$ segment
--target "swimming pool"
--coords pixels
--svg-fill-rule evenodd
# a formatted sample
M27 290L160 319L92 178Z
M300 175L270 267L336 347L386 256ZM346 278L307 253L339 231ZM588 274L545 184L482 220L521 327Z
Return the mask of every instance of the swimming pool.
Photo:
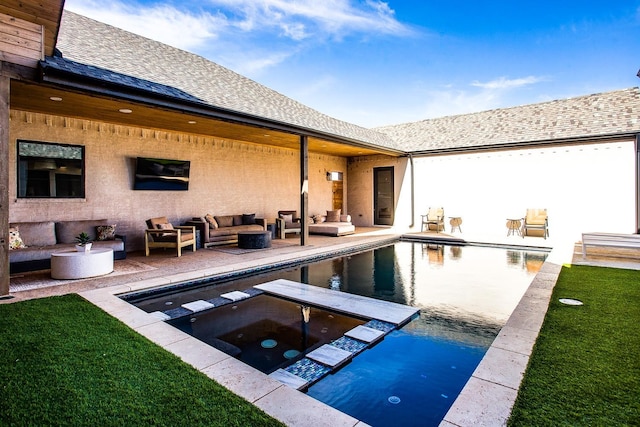
M421 315L399 330L391 332L378 344L360 354L340 370L311 386L306 393L373 426L400 425L438 425L515 307L547 256L546 252L466 246L448 246L429 244L401 242L393 245L338 258L200 287L150 298L142 296L134 304L147 311L165 310L190 301L213 298L230 291L246 289L278 277L340 291L406 304L420 309Z

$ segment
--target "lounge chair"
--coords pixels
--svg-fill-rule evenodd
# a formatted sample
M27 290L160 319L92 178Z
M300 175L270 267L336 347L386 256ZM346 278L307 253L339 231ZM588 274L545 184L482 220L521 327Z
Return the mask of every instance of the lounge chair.
M522 237L528 236L530 230L541 231L542 235L545 239L549 237L548 222L548 217L546 209L527 209L525 218L523 218L522 233Z
M424 231L426 225L428 230L436 229L435 232L444 231L445 227L444 222L444 210L442 207L436 208L432 208L430 207L426 215L421 215L422 218L421 231Z
M301 234L301 224L300 219L297 215L297 211L293 210L280 210L276 219L276 224L277 236L281 239L285 239L287 233L294 233Z
M178 258L182 253L182 248L191 245L196 252L196 239L195 226L174 226L168 221L166 217L152 218L146 221L148 227L145 231L145 254L149 257L150 248L176 248Z

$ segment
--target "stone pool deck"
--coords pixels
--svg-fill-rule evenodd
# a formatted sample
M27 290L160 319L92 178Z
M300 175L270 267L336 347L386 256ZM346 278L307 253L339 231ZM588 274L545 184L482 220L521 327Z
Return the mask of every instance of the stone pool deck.
M38 278L42 283L12 293L14 298L0 303L9 303L26 299L76 292L151 340L289 426L363 426L367 424L332 408L270 377L170 326L159 319L119 299L117 294L164 286L205 277L242 271L259 270L262 266L339 253L354 247L364 247L396 239L399 235L387 229L360 229L353 235L339 238L312 236L307 247L302 248L296 244L297 239L278 240L271 249L245 253L210 249L185 254L179 258L158 250L148 258L132 252L125 261L141 267L126 274L105 276L101 278L61 282ZM532 349L545 315L551 294L562 265L573 263L625 268L640 268L639 258L611 258L606 250L583 259L575 243L530 237L514 238L461 235L455 234L454 238L515 247L554 247L506 324L443 420L441 426L505 425ZM452 237L444 233L413 233L412 236L445 239ZM15 278L15 282L28 283L29 276Z

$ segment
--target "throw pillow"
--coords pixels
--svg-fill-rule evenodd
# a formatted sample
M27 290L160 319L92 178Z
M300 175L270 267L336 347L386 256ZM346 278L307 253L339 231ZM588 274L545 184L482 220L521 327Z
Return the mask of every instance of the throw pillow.
M243 215L239 214L241 215L233 215L233 226L243 225Z
M213 215L209 214L208 213L205 217L205 219L209 224L211 229L216 229L220 226L219 225Z
M247 225L256 224L255 218L255 214L243 214L242 217L242 223L243 225Z
M341 208L337 210L327 211L326 220L328 222L340 222L340 218Z
M314 223L323 223L325 221L325 217L319 214L317 214L313 216Z
M97 241L115 240L115 235L116 225L115 224L111 225L105 225L97 226L96 229Z
M292 214L286 215L282 214L281 213L280 218L284 219L285 223L293 223L293 216Z
M313 217L308 217L308 219L307 223L309 224L313 224L314 222L314 221Z
M217 222L219 227L230 227L234 225L233 222L233 216L228 215L226 216L215 216L215 221Z
M19 228L17 227L10 227L9 230L9 250L20 249L25 248L27 247L21 237L19 232Z
M170 223L160 223L156 225L158 229L169 230L173 230L174 228L172 224ZM168 236L173 235L173 233L162 233L161 236Z

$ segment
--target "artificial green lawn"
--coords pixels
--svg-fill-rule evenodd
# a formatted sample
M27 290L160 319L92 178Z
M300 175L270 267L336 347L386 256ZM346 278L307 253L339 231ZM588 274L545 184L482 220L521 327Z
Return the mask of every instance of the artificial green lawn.
M153 426L278 426L283 425L246 401L238 397L168 352L152 343L77 295L61 296L0 305L0 350L2 367L0 371L0 425Z
M562 269L540 334L536 343L508 425L514 426L640 426L640 271L580 266L570 266ZM584 306L567 306L559 302L560 297L582 300Z

